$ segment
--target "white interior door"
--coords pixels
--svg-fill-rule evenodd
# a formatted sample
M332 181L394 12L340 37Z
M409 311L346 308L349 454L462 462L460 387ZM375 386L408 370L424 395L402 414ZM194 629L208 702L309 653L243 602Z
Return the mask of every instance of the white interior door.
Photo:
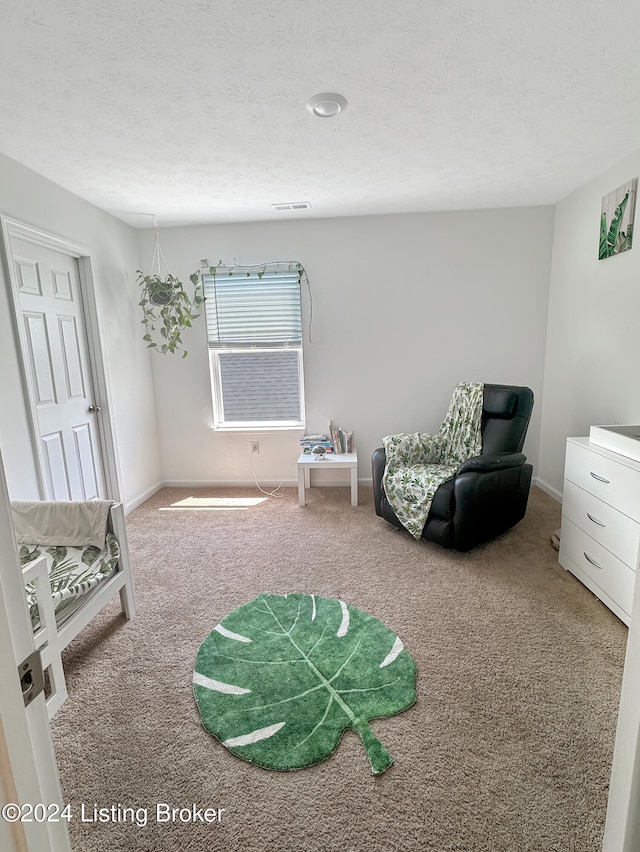
M44 499L81 500L106 496L98 420L100 408L94 396L77 258L53 248L13 236L10 241L14 298L24 369L35 419L37 454L40 464Z

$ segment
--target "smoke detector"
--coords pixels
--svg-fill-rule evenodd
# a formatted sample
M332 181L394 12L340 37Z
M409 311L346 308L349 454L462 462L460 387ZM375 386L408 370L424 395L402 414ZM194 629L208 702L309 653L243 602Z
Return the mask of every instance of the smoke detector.
M335 93L322 93L314 96L307 102L306 107L308 112L317 117L322 118L328 118L336 116L346 108L347 102L343 96Z

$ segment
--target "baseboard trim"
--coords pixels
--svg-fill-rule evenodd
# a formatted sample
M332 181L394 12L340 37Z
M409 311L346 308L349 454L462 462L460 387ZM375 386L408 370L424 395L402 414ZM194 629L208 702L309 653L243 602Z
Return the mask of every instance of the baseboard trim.
M254 480L165 480L160 487L173 488L255 488L259 486L265 488L286 487L297 488L298 483L297 479L288 479L281 482L274 480L259 480L258 484ZM336 487L340 486L349 487L349 481L343 478L313 482L313 487ZM372 486L372 478L357 480L360 487Z
M235 480L165 480L161 487L172 488L244 488L257 487L255 480L250 480L239 479ZM283 487L297 487L297 480L287 480L280 482L266 479L258 481L260 486L266 488L274 488L280 485Z
M163 488L257 488L258 484L253 480L166 480L152 486L140 495L125 504L125 516L152 497ZM558 502L562 504L562 494L543 480L534 476L532 483ZM297 479L289 479L281 482L267 480L259 482L259 486L266 489L273 489L277 487L290 488L298 488ZM342 478L338 480L326 480L313 483L313 487L349 487L349 482ZM358 487L371 488L373 484L372 477L358 478Z
M124 507L125 515L127 515L148 500L163 487L163 483L160 481L135 498L127 502Z
M550 485L545 481L538 477L535 477L532 484L538 487L558 502L562 504L562 493Z
M253 480L166 480L156 484L140 495L125 504L125 516L152 497L163 488L246 488L272 490L280 487L285 488L298 488L298 480L291 479L282 482L266 480L257 483ZM340 480L313 483L313 487L335 487L340 486L349 487L349 482L345 482L344 478ZM372 485L372 479L358 481L364 487Z

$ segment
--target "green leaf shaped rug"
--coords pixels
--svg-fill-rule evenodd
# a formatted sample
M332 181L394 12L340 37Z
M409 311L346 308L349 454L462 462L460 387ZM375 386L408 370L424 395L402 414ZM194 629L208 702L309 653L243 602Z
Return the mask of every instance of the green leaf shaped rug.
M234 754L261 767L277 770L291 770L313 765L329 757L337 747L345 729L351 728L359 734L375 774L382 774L393 760L368 725L370 719L394 715L412 706L416 699L416 664L396 634L372 616L341 601L307 594L263 595L231 612L202 643L197 656L192 685L204 728L220 740Z

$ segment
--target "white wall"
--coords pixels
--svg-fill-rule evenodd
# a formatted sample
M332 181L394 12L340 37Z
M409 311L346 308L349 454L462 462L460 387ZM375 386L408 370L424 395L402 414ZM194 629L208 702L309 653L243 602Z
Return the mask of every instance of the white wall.
M308 431L325 431L330 419L355 432L360 479L370 479L370 454L386 434L402 431L432 431L442 422L454 385L461 379L529 385L537 401L524 452L537 467L553 219L553 207L492 210L308 220L160 229L160 242L171 272L187 278L205 256L211 262L250 264L273 260L299 260L308 271L313 293L312 344L305 340L304 353ZM184 360L152 353L164 480L173 483L251 483L250 436L215 433L212 429L211 401L204 325L201 321L184 339L190 355ZM261 455L253 457L260 482L293 481L300 432L258 435ZM153 232L139 232L142 263L149 269L153 252ZM306 294L303 303L305 330L310 314Z
M550 290L539 469L539 479L558 495L562 492L566 437L588 435L591 424L640 423L640 386L638 380L638 366L640 362L640 248L638 236L631 250L604 260L598 260L599 228L602 197L640 173L640 149L556 205ZM636 213L636 227L640 214L639 209Z
M148 353L140 337L137 309L138 294L134 275L140 264L135 231L118 220L5 156L0 154L0 213L86 247L91 251L94 277L102 324L120 458L120 466L125 502L134 503L159 484L161 473L153 385ZM11 320L8 284L4 267L0 267L0 448L3 454L10 496L15 499L38 499L38 491L18 362L18 349Z

